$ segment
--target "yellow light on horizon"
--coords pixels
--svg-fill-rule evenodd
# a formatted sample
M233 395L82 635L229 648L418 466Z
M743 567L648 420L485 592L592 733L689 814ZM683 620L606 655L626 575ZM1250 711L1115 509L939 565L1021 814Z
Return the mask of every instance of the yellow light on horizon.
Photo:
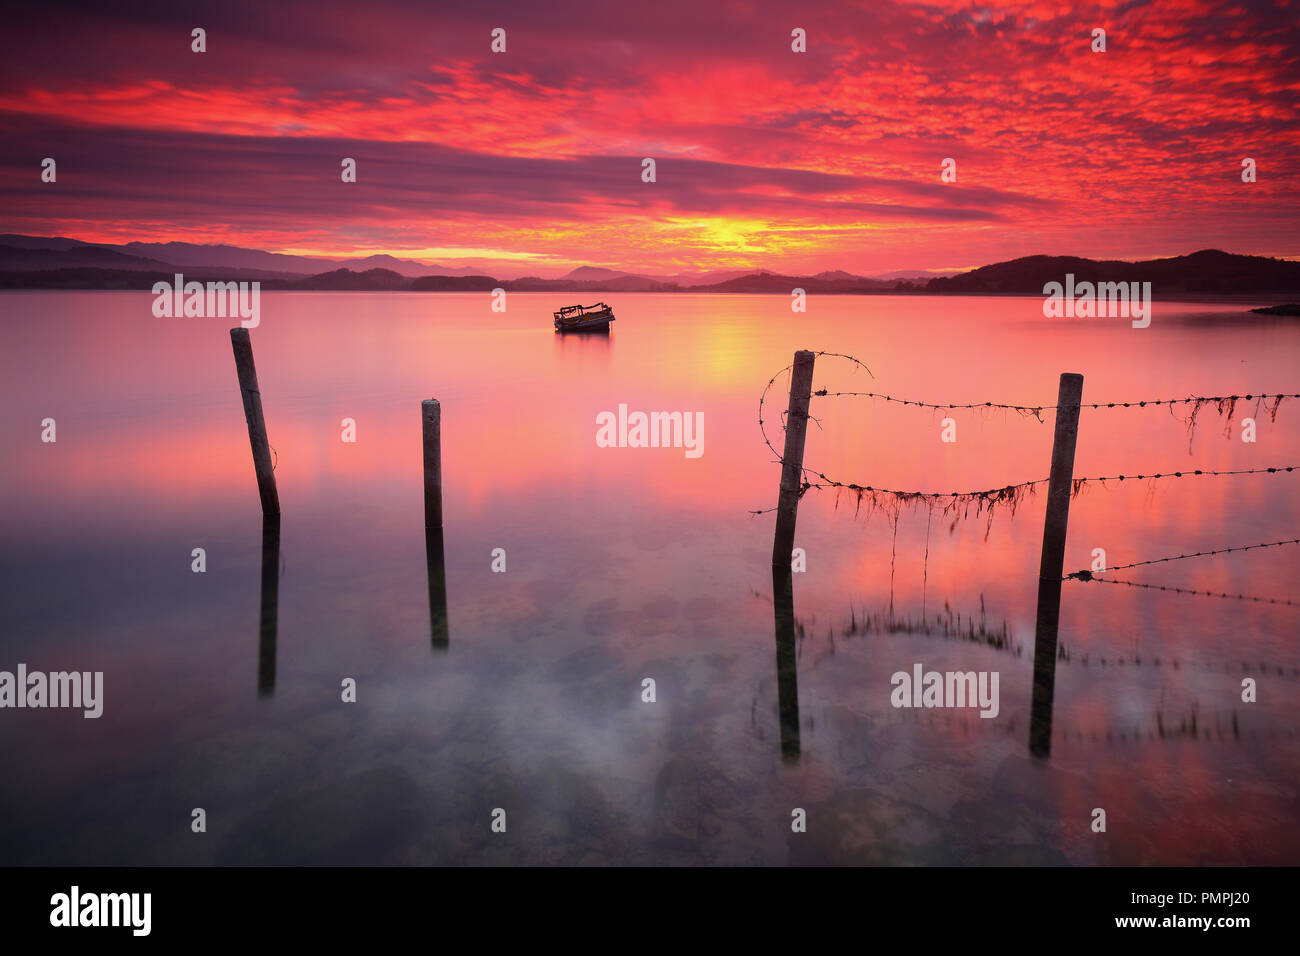
M414 250L409 249L395 250L384 248L371 248L344 250L331 250L296 248L287 248L273 251L288 255L327 258L363 258L374 255L387 255L397 259L417 261L427 259L485 259L563 263L568 261L544 254L487 248L467 247L430 247Z

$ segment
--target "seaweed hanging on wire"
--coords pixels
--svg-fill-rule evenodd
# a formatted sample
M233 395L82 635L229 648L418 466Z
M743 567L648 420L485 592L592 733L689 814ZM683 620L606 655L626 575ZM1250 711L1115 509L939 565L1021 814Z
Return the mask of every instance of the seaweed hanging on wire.
M838 481L806 465L801 465L800 499L810 490L834 489L837 511L845 494L852 496L855 517L860 516L865 502L868 516L882 508L895 520L901 508L926 503L931 512L939 505L941 517L952 517L948 532L953 534L957 521L970 519L972 507L976 518L986 517L985 537L987 541L996 510L1001 506L1013 517L1024 499L1035 494L1037 486L1049 482L1046 478L1010 484L999 488L972 491L936 492L880 488L862 483ZM1072 478L1071 497L1078 497L1091 482L1105 483L1200 476L1209 477L1271 473L1292 473L1300 466L1288 465L1224 471L1195 469L1145 474ZM1194 436L1196 418L1203 407L1212 403L1220 413L1226 415L1229 429L1238 402L1243 396L1232 395L1117 403L1090 403L1079 406L1088 408L1143 407L1150 405L1168 405L1172 415L1175 404L1188 404L1193 407L1187 420L1190 435ZM966 405L931 403L897 399L875 393L830 393L825 388L811 392L817 396L840 395L865 395L890 401L932 408L998 408L1012 410L1042 422L1041 412L1058 406L1007 405L989 402ZM763 411L770 390L782 374L792 370L793 365L788 365L769 379L760 396L758 424L764 441L778 463L784 465L784 456L777 451L766 431ZM1283 398L1298 398L1300 394L1246 394L1243 399L1256 401L1256 415L1263 409L1274 419ZM874 376L866 365L851 355L821 351L814 355L844 358ZM776 509L750 510L751 515L759 516ZM1271 407L1264 405L1265 399L1272 399ZM820 425L818 419L810 414L809 419Z

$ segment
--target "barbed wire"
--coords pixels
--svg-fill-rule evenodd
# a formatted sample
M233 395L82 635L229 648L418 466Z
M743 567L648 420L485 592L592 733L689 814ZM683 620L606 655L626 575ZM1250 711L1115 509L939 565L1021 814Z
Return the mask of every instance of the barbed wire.
M908 405L939 410L966 410L984 408L1007 410L1033 416L1042 422L1041 412L1060 408L1054 404L1028 405L1000 403L990 401L969 403L940 403L898 398L886 393L846 391L830 392L826 387L812 392L815 397L864 397L904 405ZM1271 418L1275 420L1277 408L1284 398L1300 398L1300 393L1252 393L1243 395L1215 396L1189 396L1181 398L1119 402L1082 403L1076 407L1084 409L1143 408L1149 406L1188 404L1204 405L1210 403L1220 404L1229 402L1274 399L1274 406L1269 410Z
M1300 544L1300 538L1241 546L1237 546L1207 551L1174 555L1108 567L1098 571L1083 570L1066 575L1060 580L1078 579L1086 581L1094 579L1096 575L1113 571L1192 558L1209 556L1296 544Z
M765 443L783 465L783 456L777 452L766 433L763 417L763 407L771 387L782 374L789 371L794 367L790 364L778 371L769 381L760 396L759 405L759 414L758 423ZM853 357L843 353L820 351L813 354L817 356L824 356L845 358L867 371L868 375L874 378L873 374L865 364Z
M1096 582L1200 596L1205 596L1267 604L1300 607L1300 602L1278 598L1268 598L1241 594L1233 595L1228 593L1205 591L1108 578L1090 576L1085 578L1072 576L1066 579Z
M1050 479L1040 479L1009 485L1003 488L974 492L935 492L901 491L835 481L820 473L816 473L823 482L805 482L804 487L815 488L835 487L894 495L903 498L937 499L979 496L999 496L1016 489L1025 488L1047 483ZM1224 471L1201 469L1150 474L1120 475L1072 479L1074 486L1071 494L1076 497L1084 485L1091 482L1103 483L1109 481L1142 480L1199 476L1207 477L1270 473L1293 472L1300 466L1290 465Z
M1230 408L1227 403L1273 400L1273 407L1268 409L1271 420L1275 420L1278 409L1283 399L1300 399L1300 393L1252 393L1207 396L1195 395L1178 398L1134 400L1122 402L1103 402L1081 403L1076 407L1084 409L1144 408L1184 404L1196 406L1195 411L1205 404L1214 403L1223 408ZM949 403L899 398L886 393L849 391L832 392L825 387L813 391L812 395L822 397L864 397L898 404L941 410L967 410L981 408L1008 410L1033 416L1042 422L1041 412L1061 408L1056 404L1043 404L1033 405L993 402ZM819 351L814 355L844 358L863 368L870 374L870 369L858 359L845 353ZM772 379L791 368L787 366Z
M1048 478L1032 480L987 490L960 492L935 492L891 489L835 480L804 466L805 477L810 472L822 480L814 481L804 480L800 487L800 499L808 490L839 489L857 493L860 501L864 496L886 495L906 505L922 501L946 503L943 514L950 513L953 509L978 503L980 510L1005 503L1012 511L1023 497L1023 492L1032 491L1036 486L1048 483ZM1077 497L1087 484L1177 478L1198 476L1214 477L1272 473L1293 473L1300 468L1300 464L1222 471L1203 469L1195 469L1162 473L1072 478L1072 497ZM749 511L756 516L771 512L776 508Z
M928 502L931 507L940 503L944 517L959 511L957 518L968 518L970 506L976 507L976 517L987 513L990 530L995 509L1000 505L1014 514L1021 500L1050 479L1037 479L985 490L958 492L937 492L881 488L861 483L835 480L806 465L800 465L802 481L798 493L800 499L810 490L834 489L856 494L856 509L859 513L865 499L872 510L881 504L880 497L892 499L895 515L901 506ZM1132 475L1121 475L1072 479L1071 495L1076 498L1090 482L1127 481L1201 476L1214 477L1269 473L1294 472L1300 466L1288 465L1225 471L1192 469ZM1122 403L1090 403L1080 407L1099 408L1127 407L1166 404L1195 403L1188 423L1193 428L1202 403L1219 402L1221 412L1226 409L1230 421L1235 402L1243 396L1193 397ZM891 401L933 408L1001 408L1034 415L1041 422L1041 411L1060 407L1053 405L1029 406L987 402L960 406L898 399L879 393L843 392L834 395L869 395ZM771 388L782 375L794 368L791 363L771 377L760 395L758 423L763 440L779 464L785 465L784 455L776 449L766 431L763 411ZM1300 397L1300 393L1251 394L1247 398L1262 400L1270 397L1276 399L1270 412L1274 417L1283 397ZM860 367L874 378L870 368L854 357L845 353L818 351L813 355L842 358ZM753 517L775 511L776 507L748 511ZM832 394L823 388L811 394L823 396ZM810 414L809 419L820 426L818 419ZM810 480L810 474L820 480Z
M1195 395L1178 398L1135 400L1120 402L1104 402L1080 403L1077 407L1084 409L1140 408L1166 406L1172 407L1181 404L1194 405L1193 418L1203 405L1213 403L1230 410L1237 401L1258 401L1273 400L1273 406L1268 409L1271 420L1275 420L1278 409L1283 399L1300 399L1300 393L1252 393L1206 396ZM1008 410L1036 417L1041 422L1041 412L1061 408L1059 404L1046 404L1032 405L994 402L947 403L898 398L886 393L849 391L831 392L825 387L812 391L811 395L821 397L866 397L877 400L938 410L967 410L981 408ZM817 351L814 356L838 357L845 359L864 369L874 378L868 366L848 353ZM767 391L781 374L791 369L793 365L788 365L771 378L760 400L760 425L762 405Z

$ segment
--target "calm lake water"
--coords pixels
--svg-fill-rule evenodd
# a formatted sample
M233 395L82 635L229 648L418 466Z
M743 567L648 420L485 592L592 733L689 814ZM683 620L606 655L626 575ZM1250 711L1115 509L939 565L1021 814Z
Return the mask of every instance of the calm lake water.
M771 562L773 514L780 470L758 432L758 395L798 348L851 353L872 369L821 356L813 385L934 402L1053 404L1061 371L1084 374L1084 402L1299 390L1300 323L1248 315L1245 304L1157 303L1152 327L1135 331L1125 319L1043 320L1038 298L814 297L798 316L784 297L618 295L609 337L554 336L549 312L572 297L511 294L505 315L489 311L489 295L264 293L252 336L282 506L278 585L264 609L263 525L225 319L154 319L149 293L5 293L0 490L0 669L104 671L104 716L57 710L0 710L0 864L391 864L852 863L1293 864L1300 861L1299 608L1089 583L1064 584L1051 758L1030 758L1027 735L1044 491L989 521L920 507L874 511L826 491L806 495L796 536L808 569L794 576L795 668L778 683ZM832 478L903 490L974 490L1048 476L1052 422L989 409L940 413L862 398L814 398L805 463ZM1297 474L1089 483L1071 505L1066 571L1089 567L1096 547L1114 564L1300 536ZM1300 402L1284 402L1273 421L1250 401L1227 418L1206 407L1190 436L1184 408L1083 410L1074 474L1085 477L1201 469L1232 470L1300 462ZM1114 571L1124 580L1297 600L1298 549L1284 547ZM442 401L447 644L433 644L423 519L419 401ZM891 674L926 669L999 672L1000 713L891 707ZM597 447L596 415L619 408L704 413L703 451ZM764 417L779 448L788 377L779 375ZM777 700L794 693L799 717L783 728ZM1257 419L1257 442L1240 441L1242 417ZM1258 681L1258 702L1241 701L1243 676ZM807 810L807 833L791 832L792 809ZM42 419L56 419L57 443L41 442ZM207 833L191 833L192 809L206 810ZM1106 809L1107 833L1091 832L1093 808ZM507 832L491 832L493 809L506 810ZM340 701L344 678L356 680L356 703ZM191 550L202 547L207 572L191 572ZM343 418L355 419L356 443L341 441ZM982 627L1007 641L959 639ZM506 573L491 571L495 548L506 551ZM643 679L655 680L656 702L642 702ZM947 416L958 440L940 441Z

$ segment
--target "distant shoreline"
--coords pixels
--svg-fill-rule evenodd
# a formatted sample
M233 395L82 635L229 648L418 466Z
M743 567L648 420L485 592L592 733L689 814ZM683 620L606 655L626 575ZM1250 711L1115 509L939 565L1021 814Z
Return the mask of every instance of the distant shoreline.
M0 256L0 289L91 291L151 291L156 287L174 288L183 283L258 283L259 291L406 292L542 293L593 301L624 294L867 295L1045 296L1050 286L1101 290L1103 284L1135 296L1140 287L1146 297L1169 301L1219 299L1230 301L1295 302L1300 296L1300 261L1204 250L1183 256L1137 262L1044 256L1031 256L981 267L957 275L920 280L870 278L835 270L799 276L760 270L715 281L683 283L634 274L600 275L600 270L553 279L528 276L506 280L483 274L409 276L381 266L358 271L344 267L316 274L296 275L218 263L184 266L123 255L112 250L83 247L62 251L12 248ZM95 259L109 258L113 265L83 262L69 266L68 252ZM121 258L143 267L123 268Z
M674 291L665 290L612 292L605 290L574 289L544 290L509 290L510 294L546 297L564 295L585 300L600 297L612 299L617 296L665 296L771 297L789 299L789 292L744 292L682 289ZM1219 303L1246 306L1253 305L1282 306L1297 297L1293 290L1270 293L1201 293L1176 291L1153 294L1154 301L1179 302ZM808 292L808 296L863 296L996 299L1017 298L1040 300L1044 298L1041 293L909 290L865 290L857 292L836 291ZM480 295L489 290L469 289L416 290L410 289L323 289L262 287L262 294L327 294ZM83 293L152 294L150 288L7 286L0 280L0 293ZM1251 310L1262 317L1286 317L1287 313Z

